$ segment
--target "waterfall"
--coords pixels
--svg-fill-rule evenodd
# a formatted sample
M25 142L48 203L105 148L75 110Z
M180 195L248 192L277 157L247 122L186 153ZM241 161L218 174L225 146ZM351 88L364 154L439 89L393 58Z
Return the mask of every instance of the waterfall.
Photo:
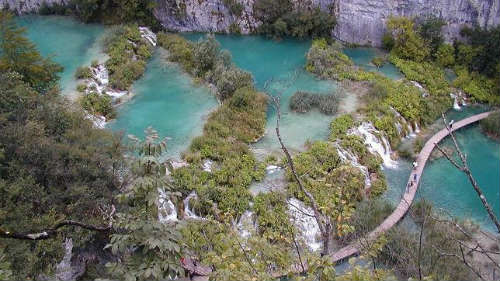
M302 201L291 197L288 201L288 207L290 218L291 220L299 231L299 237L304 240L309 247L312 251L316 251L320 249L322 245L321 241L317 237L321 237L319 227L315 218L313 210L305 205Z
M105 128L107 121L106 123L106 118L102 116L93 115L89 113L87 113L85 117L87 118L85 119L91 120L94 126L94 127L102 129Z
M363 138L366 145L369 151L374 154L379 154L383 160L384 165L387 167L393 168L397 166L397 162L391 159L391 148L389 143L385 137L377 130L374 127L370 122L364 122L349 133L357 135Z
M453 108L456 110L460 110L461 108L458 101L458 95L453 93L450 93L450 97L454 100L453 103Z
M157 44L157 38L156 34L152 32L149 28L145 27L139 27L139 30L141 34L141 37L147 40L152 46L156 46Z
M158 194L159 192L158 201L158 217L159 221L163 223L168 222L173 222L178 221L176 208L172 201L169 199L164 189L162 188L158 188Z
M197 199L198 197L198 196L195 191L193 191L183 200L184 206L184 217L190 219L201 219L201 217L197 216L190 208L189 203L191 199Z
M371 181L369 173L367 167L364 166L359 163L357 158L354 154L347 150L343 148L337 143L335 143L336 148L338 153L340 157L343 162L348 162L353 166L357 168L363 173L365 180L365 188L367 188L371 187Z
M272 174L280 170L281 168L281 167L273 165L270 165L266 167L266 173L268 174Z
M208 172L212 172L213 161L207 159L207 160L204 161L202 165L203 171Z
M252 232L254 232L256 228L255 225L253 218L254 214L252 211L246 210L242 215L239 221L236 226L237 230L239 234L242 238L247 238L251 236Z

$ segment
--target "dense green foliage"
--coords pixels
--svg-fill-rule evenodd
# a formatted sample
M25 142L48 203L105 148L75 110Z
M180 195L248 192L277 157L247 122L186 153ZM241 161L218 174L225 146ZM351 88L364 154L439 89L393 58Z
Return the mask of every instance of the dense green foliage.
M374 57L371 61L371 63L375 65L378 68L382 67L386 62L386 59L382 57Z
M472 58L469 63L465 65L471 71L478 72L496 80L496 81L500 81L499 75L500 69L499 67L500 63L500 48L497 47L500 45L500 26L487 29L483 29L478 27L470 28L464 28L461 33L464 36L468 39L468 43L472 50Z
M317 39L314 40L310 49L307 54L307 59L306 70L325 79L331 79L342 80L347 74L355 69L353 62L349 58L349 57L342 52L342 47L337 41L329 45L326 39Z
M258 27L258 32L276 38L280 38L288 36L303 38L329 37L336 23L335 17L330 12L322 11L319 7L312 9L302 9L294 10L291 0L257 0L254 4L254 16L263 23Z
M448 220L440 215L437 210L433 210L432 205L424 201L420 201L413 204L409 214L417 229L411 230L401 225L397 226L389 231L387 235L388 242L379 256L379 261L389 266L399 273L405 278L419 278L419 267L422 275L431 277L435 280L473 280L478 278L467 266L476 267L475 261L471 261L469 257L465 256L468 266L463 263L461 251L467 251L459 245L466 245L471 242L471 237L466 236L462 231L473 234L477 231L476 226L467 223ZM420 232L422 232L421 248L419 252ZM460 228L456 227L456 223Z
M342 162L335 147L331 144L326 142L315 142L308 151L301 153L294 157L294 162L297 173L306 189L312 194L323 214L331 218L334 223L333 230L336 237L341 237L353 231L352 226L348 223L349 217L353 214L356 202L363 198L365 184L363 176L359 169ZM310 204L308 197L301 191L291 173L288 169L287 176L289 182L288 189L289 193L300 200Z
M119 207L113 227L118 230L111 235L111 241L107 246L115 256L119 256L121 260L112 262L107 264L110 274L118 280L163 280L175 277L182 272L179 262L181 251L180 233L175 225L159 221L158 212L159 190L163 190L166 198L174 198L180 194L173 192L174 189L165 176L166 167L160 160L166 148L166 142L158 140L158 134L150 127L145 132L147 137L143 140L130 136L134 148L130 165L130 184L125 188L116 197Z
M208 35L205 39L193 44L178 35L160 33L158 36L158 44L169 51L169 59L180 64L185 71L216 86L218 96L221 100L225 100L231 97L236 90L245 87L253 87L253 78L251 74L236 67L232 62L231 57L229 52L221 50L219 44L213 35Z
M484 132L488 135L496 139L500 139L500 112L495 112L489 115L488 118L481 120L480 125Z
M298 91L291 97L290 102L290 109L297 112L304 113L309 112L312 108L316 108L322 113L328 115L333 115L337 112L338 104L338 97L332 93L333 94L323 94L313 93Z
M133 0L129 1L111 0L71 0L66 2L66 5L61 5L56 3L50 4L43 2L39 12L42 14L51 14L74 15L85 22L103 22L109 24L120 24L132 22L157 28L161 27L153 14L153 11L156 6L156 1L150 0Z
M146 40L142 39L137 25L129 25L117 28L107 40L106 45L106 52L110 57L105 64L109 72L110 86L116 89L123 90L127 90L132 84L136 80L145 72L146 62L151 56L152 49L150 45Z
M218 43L212 35L196 43L191 43L179 36L168 34L159 34L158 39L159 44L170 52L169 59L180 64L184 70L193 75L215 85L219 96L223 103L216 111L212 113L205 124L202 136L196 138L192 141L189 151L183 156L193 165L178 169L173 174L177 185L184 194L195 190L203 202L198 202L203 214L214 213L213 202L224 214L238 216L248 209L251 196L247 189L252 181L263 177L264 167L259 164L249 149L248 144L255 141L263 135L266 122L267 97L253 89L253 79L250 74L237 68L232 62L229 54L225 51L221 51ZM207 159L214 161L214 171L210 173L201 170L202 162Z
M214 202L221 211L233 215L241 215L248 207L250 195L247 189L253 179L261 179L264 174L264 167L259 164L249 149L248 144L259 138L264 132L266 119L267 99L263 94L255 92L252 88L241 88L216 111L212 113L204 127L203 135L194 139L191 144L189 152L185 154L185 159L194 164L189 167L181 168L173 172L177 184L183 193L187 193L192 190L196 190L200 198ZM201 171L202 159L209 159L215 162L215 170L211 173Z
M390 17L387 23L387 27L390 34L392 34L394 44L391 52L402 59L411 60L418 62L422 62L429 57L431 51L428 44L415 30L414 24L412 20L404 17Z
M21 74L20 78L35 90L41 93L45 93L54 88L59 78L58 73L62 71L62 67L48 59L41 56L36 49L35 45L24 36L25 29L17 26L9 13L0 11L0 73L15 72Z
M350 128L354 127L355 123L354 119L353 118L350 114L344 114L334 119L330 124L330 140L335 141L335 140L344 136Z
M108 224L102 212L111 205L113 195L119 187L118 177L123 167L122 149L119 138L106 131L95 129L90 121L86 120L83 111L60 96L52 83L47 87L47 77L31 70L39 68L41 63L60 69L53 63L41 57L27 40L16 40L18 46L2 45L0 52L11 56L9 68L0 73L0 166L0 228L5 231L18 232L35 232L51 228L57 223L63 220L74 220L95 225ZM106 240L106 233L91 232L80 228L68 228L53 240L35 241L27 241L6 239L0 240L0 247L10 262L13 274L19 280L31 280L39 274L49 274L54 270L56 261L60 260L63 254L62 241L66 238L73 238L76 254L92 248L99 249L94 253L99 255ZM22 31L15 28L15 37L23 37ZM0 33L3 42L7 33ZM58 77L56 73L50 73L49 77ZM3 31L6 25L3 21L1 27ZM90 267L96 260L89 260ZM8 48L16 48L15 53ZM9 27L15 26L10 22ZM15 70L28 70L19 72Z
M417 29L418 34L420 35L430 48L430 52L434 55L440 46L444 43L444 39L441 31L442 27L447 24L442 19L434 16L427 16L419 22Z
M79 101L83 108L90 113L94 115L98 115L106 117L108 119L113 119L116 115L115 111L112 104L112 100L110 96L106 94L99 94L95 92L91 92L80 97Z
M75 73L75 78L78 79L87 79L92 77L92 72L90 68L91 67L78 67Z

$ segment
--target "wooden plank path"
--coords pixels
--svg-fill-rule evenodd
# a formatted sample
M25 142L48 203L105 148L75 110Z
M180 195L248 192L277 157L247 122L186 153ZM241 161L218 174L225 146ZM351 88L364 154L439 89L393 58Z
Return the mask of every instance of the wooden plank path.
M416 169L414 168L411 173L403 196L400 202L392 214L387 217L381 224L368 234L368 240L376 239L381 234L388 230L401 220L407 212L413 201L418 188L421 176L426 163L436 144L449 135L448 129L444 128L431 137L426 143L417 157L416 161L418 164ZM356 242L342 248L336 252L331 254L331 258L333 262L337 262L358 254L359 252L359 244ZM454 123L451 130L454 131L486 118L491 112L486 112L466 118ZM413 180L416 173L416 181Z

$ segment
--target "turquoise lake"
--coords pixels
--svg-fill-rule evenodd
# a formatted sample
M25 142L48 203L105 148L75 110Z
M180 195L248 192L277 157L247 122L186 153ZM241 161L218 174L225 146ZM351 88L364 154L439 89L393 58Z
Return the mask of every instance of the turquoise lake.
M187 148L193 136L201 134L205 118L217 105L217 101L208 88L196 84L176 66L165 63L162 52L157 50L148 65L145 75L134 84L133 91L136 95L131 101L118 108L118 119L108 125L111 129L142 136L146 127L153 126L161 136L170 138L168 144L169 156L177 156ZM306 140L326 139L328 132L328 125L333 117L314 112L299 114L288 111L289 97L298 90L322 93L337 92L337 83L318 80L304 71L305 55L310 46L310 41L286 40L278 42L255 36L238 36L218 35L217 37L223 48L230 51L236 64L254 75L257 88L281 95L282 123L281 130L287 144L293 149L302 149ZM106 30L103 26L82 24L67 17L45 17L29 16L16 19L27 28L28 37L36 44L43 55L54 55L53 59L65 67L61 80L63 93L71 93L76 85L73 76L76 68L102 56L100 41ZM439 208L443 208L458 217L470 217L487 229L493 230L493 225L489 220L477 196L465 177L451 166L445 159L439 159L428 163L423 174L418 196L428 198ZM463 149L469 156L469 164L482 189L498 215L500 202L500 144L489 139L482 134L478 126L472 126L457 133L457 137ZM379 70L370 64L370 59L380 54L378 50L366 48L346 49L346 52L356 64L370 71L380 71L391 78L399 78L401 74L389 64ZM398 169L384 169L391 189L385 195L392 200L397 201L410 173L410 164L400 160ZM275 112L270 108L266 136L255 145L256 151L266 152L278 149L276 138L274 134ZM450 111L447 118L457 120L484 110L467 107L460 111ZM347 99L341 110L348 111L354 109L356 101ZM187 34L188 39L197 40L201 34Z
M179 156L182 151L186 150L194 136L201 135L205 120L211 110L216 108L218 104L215 97L208 88L194 84L191 78L180 70L178 66L165 63L165 53L157 50L148 64L144 76L133 84L132 91L136 96L131 100L118 108L118 118L109 124L110 128L117 131L123 131L127 134L133 134L140 137L144 137L144 129L151 126L158 131L161 137L168 137L167 146L167 155L171 157Z
M106 28L101 25L95 24L84 24L76 20L69 17L55 16L24 16L17 18L17 23L26 28L28 38L34 42L42 55L52 57L52 59L64 67L61 77L60 83L63 94L68 95L74 95L76 91L76 81L74 77L75 72L78 67L84 65L90 65L91 61L99 58L103 56L101 40L105 33Z

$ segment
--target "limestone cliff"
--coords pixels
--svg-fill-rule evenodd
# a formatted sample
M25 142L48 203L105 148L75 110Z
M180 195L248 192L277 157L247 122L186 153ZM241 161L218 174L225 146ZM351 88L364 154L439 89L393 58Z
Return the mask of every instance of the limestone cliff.
M0 0L0 10L4 9L8 9L18 14L20 14L38 11L44 2L49 6L55 4L66 4L70 0Z
M464 24L470 25L478 24L484 27L494 26L500 24L500 0L292 0L296 9L309 9L317 7L335 13L338 23L332 35L340 40L365 45L380 45L380 40L385 31L385 22L390 15L413 17L432 15L439 16L448 23L443 29L446 38L451 39L457 36L460 29ZM157 0L155 15L167 29L179 31L227 32L239 30L243 34L251 33L261 23L253 17L254 0ZM70 0L0 0L0 8L9 8L19 13L37 11L43 2L52 3L64 3ZM238 15L234 14L227 3L241 3L242 11Z
M338 24L333 32L333 36L343 41L360 44L378 46L385 31L385 22L390 15L413 17L432 15L443 18L448 24L443 28L444 36L449 40L457 36L460 29L464 24L470 25L475 24L488 27L500 24L500 0L306 0L292 0L297 9L308 9L319 7L326 11L333 11L337 18ZM229 8L225 6L223 0L157 0L158 6L155 14L167 29L182 31L206 31L227 32L232 27L238 26L242 33L249 33L261 24L253 18L253 6L254 0L235 0L235 2L240 3L244 8L240 16L233 15Z

